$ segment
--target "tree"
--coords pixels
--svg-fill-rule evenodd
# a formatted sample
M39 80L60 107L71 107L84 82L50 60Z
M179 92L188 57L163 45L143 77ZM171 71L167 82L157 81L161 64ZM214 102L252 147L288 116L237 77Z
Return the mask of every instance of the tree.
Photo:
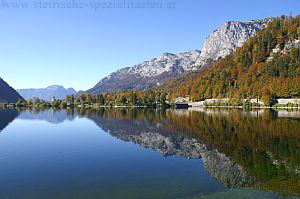
M75 95L73 93L71 96L71 102L74 106L75 100Z
M104 105L105 103L104 97L103 94L99 94L101 95L97 95L96 99L97 103L101 104L99 105Z
M160 104L161 102L161 94L159 93L157 93L155 97L155 102L156 104Z
M137 94L135 92L131 92L129 99L129 101L132 105L136 105L137 103L138 97L137 99Z
M300 25L297 29L297 33L299 40L300 38Z
M79 98L75 100L75 104L77 105L81 104L81 102L80 98Z
M86 97L85 94L81 94L79 98L81 102L85 102L86 101Z
M265 106L270 106L272 102L272 97L270 92L269 89L264 89L262 95L262 100Z
M93 102L92 95L91 94L87 94L86 96L86 100L84 101L88 104L91 104Z
M56 107L60 106L61 102L60 100L56 100L52 101L51 105L55 107Z
M66 103L62 101L60 104L61 109L62 108L66 108L67 106L67 104Z
M21 99L19 99L17 103L17 105L19 108L22 104L23 103Z
M164 93L162 93L160 97L161 102L161 106L164 107L166 106L166 94Z
M123 94L120 101L120 102L122 105L126 105L127 103L127 99Z
M143 102L144 106L149 106L149 97L147 93L145 93L145 95L143 97Z
M71 96L67 95L66 98L66 102L68 106L73 104L72 101Z
M41 103L41 100L40 99L35 97L34 99L33 97L33 104L36 105Z
M31 100L29 100L31 99L27 100L27 104L28 106L32 106L33 104Z

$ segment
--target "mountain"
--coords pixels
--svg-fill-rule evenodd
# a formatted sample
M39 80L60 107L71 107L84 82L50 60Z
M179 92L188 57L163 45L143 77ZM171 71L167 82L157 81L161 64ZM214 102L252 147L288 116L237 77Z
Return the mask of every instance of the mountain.
M210 64L214 60L216 60L220 58L224 58L231 53L237 50L237 48L242 47L245 42L250 38L256 35L256 33L265 28L270 21L274 20L271 18L267 18L263 20L252 20L245 22L236 22L232 21L224 23L223 25L216 30L205 40L202 52L199 58L195 64L201 67L206 64Z
M161 85L166 81L179 76L188 72L196 71L203 68L208 67L216 60L224 57L243 45L249 38L254 36L258 31L266 27L267 23L271 21L271 19L267 19L263 20L254 20L246 22L227 22L218 29L213 32L205 41L202 51L197 50L176 54L166 53L157 58L129 67L123 68L115 72L104 78L91 89L87 90L86 93L95 94L103 92L116 92L132 90L138 91L142 91Z
M11 87L1 78L0 79L0 102L3 102L16 103L19 99L24 100L22 96L21 96Z
M294 18L282 17L274 19L262 30L252 37L233 53L222 59L217 60L212 66L196 75L187 75L183 78L179 78L168 81L158 89L163 92L168 91L173 98L181 96L190 96L193 101L198 101L215 98L231 98L233 104L238 105L242 98L254 99L258 98L263 100L265 105L269 105L273 102L272 99L285 98L300 98L300 16Z
M42 100L51 101L54 96L57 99L65 99L67 95L77 94L76 93L76 92L73 88L69 88L67 89L62 86L57 85L53 85L46 88L34 89L21 89L17 90L18 93L23 96L26 100L31 99L32 99L35 97L42 99Z
M182 74L187 71L193 70L193 66L192 66L199 57L201 52L197 50L176 54L166 53L157 58L135 65L135 66L123 68L111 74L107 77L103 78L95 87L85 92L95 94L103 92L115 92L131 90L142 91L154 87L163 83L167 80Z

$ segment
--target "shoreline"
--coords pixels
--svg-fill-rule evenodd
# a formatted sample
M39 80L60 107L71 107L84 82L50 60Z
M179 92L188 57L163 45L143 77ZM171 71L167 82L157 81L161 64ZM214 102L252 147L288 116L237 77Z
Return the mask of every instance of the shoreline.
M246 110L257 109L262 109L266 110L267 109L271 110L271 109L275 110L282 109L288 110L291 109L295 109L300 110L300 106L290 107L292 106L282 106L278 107L274 106L227 106L189 106L186 108L177 108L173 106L165 107L157 107L137 106L99 106L87 105L83 107L81 105L77 106L68 106L64 107L58 106L40 106L30 105L32 106L25 105L19 106L15 104L6 104L0 103L0 108L27 108L48 109L54 108L65 109L83 109L81 108L88 109L97 109L108 108L117 109L121 108L128 109L175 109L180 110L198 108L212 108L219 109L217 108L237 109L242 109Z
M287 106L287 107L282 106L282 107L266 106L261 107L255 106L251 107L253 106L248 107L242 106L192 106L189 108L236 108L243 109L247 108L252 109L300 109L300 107L299 106L295 107L291 107Z

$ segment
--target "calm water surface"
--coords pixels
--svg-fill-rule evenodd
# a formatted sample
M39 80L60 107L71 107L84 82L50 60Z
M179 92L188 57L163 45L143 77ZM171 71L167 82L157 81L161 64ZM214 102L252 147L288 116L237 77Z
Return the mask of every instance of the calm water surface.
M0 109L0 199L138 199L149 199L244 198L295 198L300 195L300 112L274 111L257 111L245 112L238 110L224 110L210 109L154 111L148 110L109 110L105 109L97 110L30 110Z

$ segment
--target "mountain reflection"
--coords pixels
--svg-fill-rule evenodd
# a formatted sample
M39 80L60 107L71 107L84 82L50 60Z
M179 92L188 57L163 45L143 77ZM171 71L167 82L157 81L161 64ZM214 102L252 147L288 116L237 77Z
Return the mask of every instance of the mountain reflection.
M5 128L7 127L9 123L11 123L14 119L18 117L19 113L16 109L1 109L0 107L0 132Z
M75 114L75 110L71 109L64 110L56 109L47 110L37 109L27 109L22 111L21 111L19 116L18 119L29 120L41 120L46 121L53 124L57 124L62 123L67 120L71 121L75 119L76 115Z
M18 119L36 119L43 120L53 123L58 123L78 117L84 117L93 121L102 129L118 139L128 142L132 142L146 148L150 148L166 156L176 155L191 159L202 159L206 169L209 173L229 188L245 187L277 192L286 195L300 196L300 112L262 110L246 112L235 109L225 110L211 109L177 110L158 111L145 109L102 109L96 110L84 109L76 110L68 109L63 111L55 111L49 110L45 111L29 110L21 112ZM16 110L0 110L1 120L1 130L19 114Z
M170 111L165 112L163 111L159 112L147 111L125 110L121 112L115 111L100 112L101 117L93 115L94 114L87 116L91 119L101 128L112 135L124 141L129 141L138 144L143 147L152 149L159 152L165 156L173 156L171 155L181 156L190 159L198 159L202 158L206 169L209 173L229 188L233 188L243 186L248 186L257 183L254 177L249 176L240 165L236 164L223 154L196 137L190 136L185 133L185 129L174 123L172 117L176 116L176 112ZM170 118L172 122L167 122Z
M209 173L225 185L231 188L236 187L249 187L258 188L290 195L300 195L300 180L299 176L300 168L300 127L299 112L295 112L281 111L277 112L268 110L262 111L244 112L240 110L233 109L229 110L216 110L218 109L204 110L174 110L160 111L156 112L147 110L124 110L120 111L112 110L107 110L91 111L84 114L91 119L100 127L114 136L125 141L131 141L144 147L148 147L161 153L166 156L172 155L183 156L189 158L202 158L206 168Z

